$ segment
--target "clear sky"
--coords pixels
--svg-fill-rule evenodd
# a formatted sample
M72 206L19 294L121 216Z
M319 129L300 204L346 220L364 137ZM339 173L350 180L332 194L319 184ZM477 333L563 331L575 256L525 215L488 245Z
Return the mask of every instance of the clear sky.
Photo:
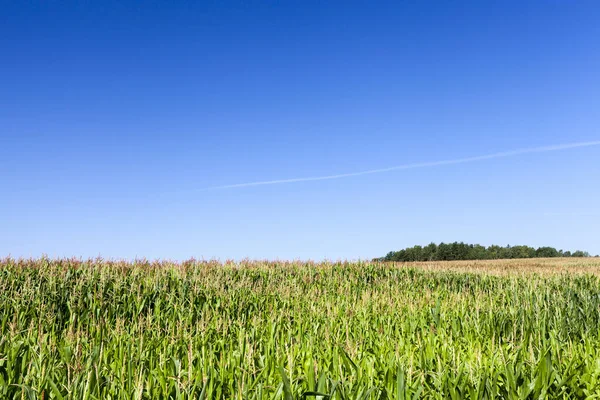
M1 1L0 18L0 256L102 256L108 258L192 258L348 259L376 257L403 247L434 242L462 241L485 244L523 244L600 252L600 145L322 180L204 190L232 184L345 174L399 165L459 159L525 148L600 140L600 4L597 0L499 1L257 1L36 1Z

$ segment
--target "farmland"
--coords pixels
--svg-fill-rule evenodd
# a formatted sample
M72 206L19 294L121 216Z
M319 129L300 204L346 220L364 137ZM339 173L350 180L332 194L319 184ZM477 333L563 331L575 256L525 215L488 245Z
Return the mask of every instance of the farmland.
M200 262L116 262L101 260L2 260L0 266L0 398L47 399L181 399L186 398L281 399L318 398L346 399L483 398L585 398L600 394L600 259L594 258L549 259L407 263Z

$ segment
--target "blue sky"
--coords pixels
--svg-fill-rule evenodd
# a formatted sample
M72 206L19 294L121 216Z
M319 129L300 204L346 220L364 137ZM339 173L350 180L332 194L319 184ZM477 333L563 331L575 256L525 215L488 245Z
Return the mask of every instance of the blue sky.
M526 244L600 253L600 146L594 146L328 180L212 190L204 188L249 182L341 174L405 164L462 158L523 148L600 140L600 4L596 1L423 1L384 2L322 1L89 2L1 1L0 25L0 255L129 258L235 258L306 259L371 258L406 246L452 240L486 244Z

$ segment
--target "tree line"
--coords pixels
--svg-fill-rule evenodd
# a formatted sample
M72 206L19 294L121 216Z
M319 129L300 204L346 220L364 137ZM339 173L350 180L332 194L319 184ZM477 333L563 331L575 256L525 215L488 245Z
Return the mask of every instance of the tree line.
M543 247L535 248L523 245L501 247L503 246L493 245L487 247L477 244L468 244L461 242L456 242L452 243L440 243L439 245L432 243L426 246L417 245L413 247L407 248L397 251L390 251L385 257L374 259L377 261L399 261L403 262L414 261L434 261L467 260L508 259L527 258L568 257L591 257L588 252L578 250L573 252L568 251L558 250L552 247Z

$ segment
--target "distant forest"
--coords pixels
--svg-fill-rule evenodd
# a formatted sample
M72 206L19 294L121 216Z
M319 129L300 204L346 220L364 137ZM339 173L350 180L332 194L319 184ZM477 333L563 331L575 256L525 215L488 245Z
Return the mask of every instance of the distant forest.
M461 260L515 259L526 258L569 257L590 257L590 253L583 251L576 251L572 252L568 251L558 250L552 247L540 247L536 249L532 247L521 245L504 247L496 245L492 245L488 247L476 244L468 244L461 242L455 242L453 243L440 243L439 245L432 243L426 246L416 246L396 251L391 251L385 257L374 259L377 261L438 261Z

